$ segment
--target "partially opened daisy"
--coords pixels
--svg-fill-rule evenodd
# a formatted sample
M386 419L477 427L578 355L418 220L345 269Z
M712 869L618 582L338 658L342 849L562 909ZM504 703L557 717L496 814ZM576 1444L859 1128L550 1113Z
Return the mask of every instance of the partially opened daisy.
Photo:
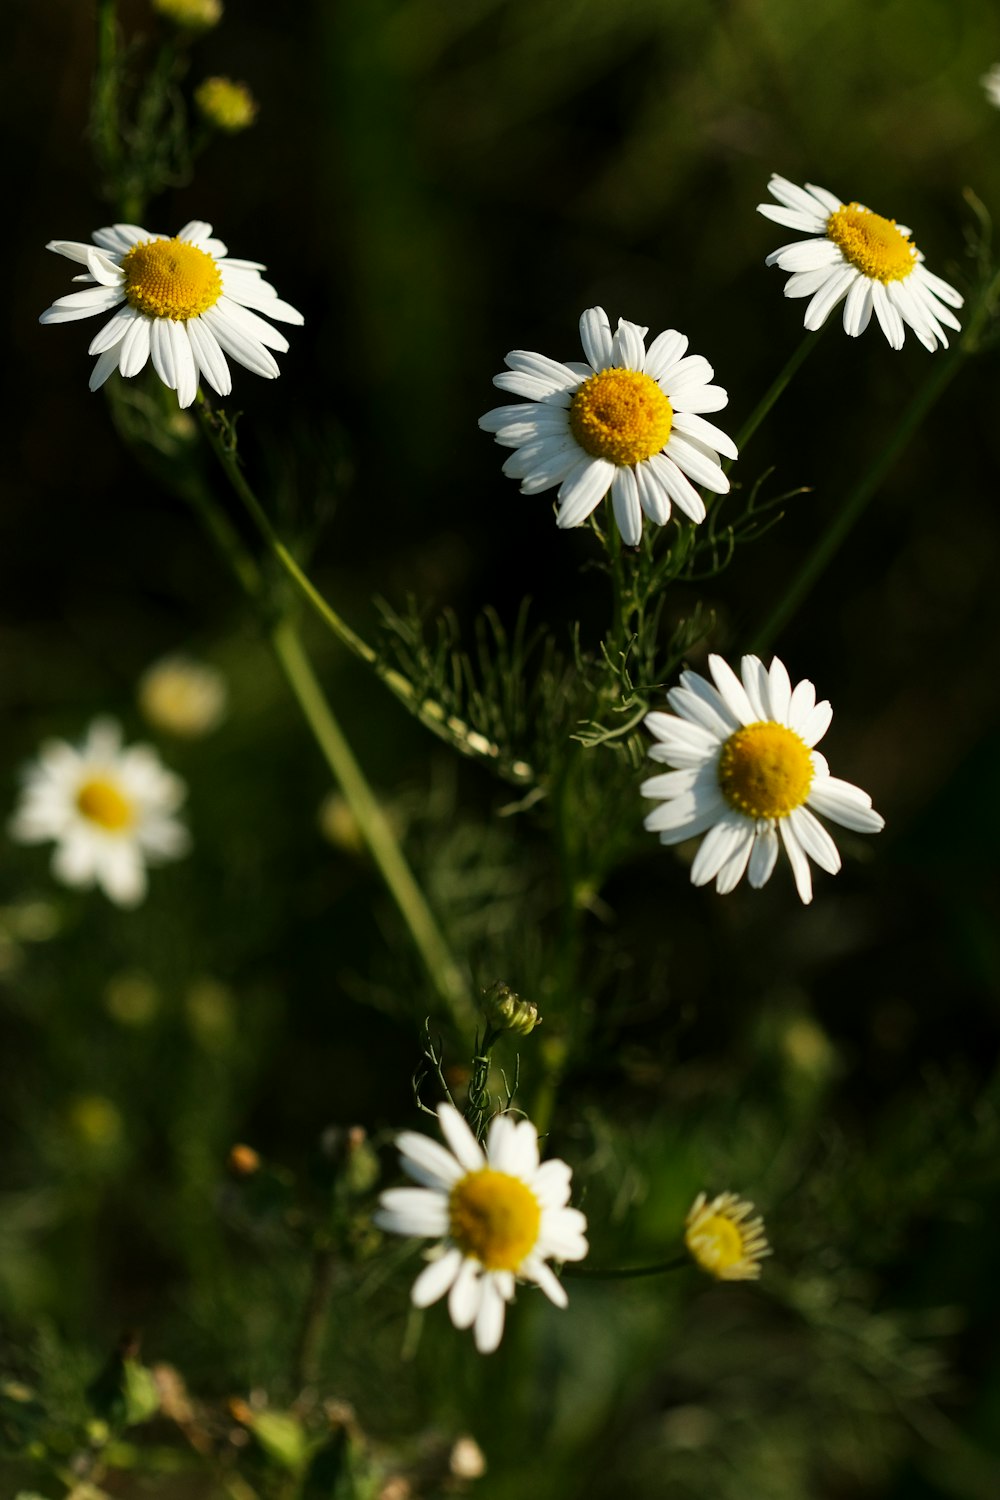
M763 1220L760 1216L750 1219L755 1205L731 1192L724 1192L709 1202L705 1193L700 1193L690 1208L686 1220L685 1244L694 1261L710 1275L723 1280L757 1280L761 1273L761 1260L772 1253L766 1237Z
M910 240L910 229L873 212L858 202L844 203L828 190L809 183L803 188L773 174L768 189L778 202L757 205L762 216L814 237L778 248L765 261L792 273L784 289L785 297L810 297L803 324L809 330L818 330L838 303L844 301L843 323L846 333L855 338L867 327L873 311L892 348L902 348L907 324L929 351L949 344L942 325L958 331L961 325L949 309L962 307L964 299L956 289L924 268L924 256Z
M190 843L186 829L174 816L186 797L184 783L163 767L153 748L140 744L123 749L121 730L113 720L95 720L79 748L57 739L43 743L36 760L27 768L21 800L9 827L11 838L29 844L53 841L56 845L52 863L53 874L65 885L87 888L97 884L113 902L124 907L136 906L146 894L146 866L185 855Z
M193 403L201 375L222 396L229 394L232 384L227 355L263 378L276 378L280 372L271 350L287 351L288 340L261 316L296 325L303 324L302 314L279 298L274 288L261 278L261 264L228 257L227 247L212 235L212 225L192 220L172 238L125 223L95 231L92 244L53 240L46 247L87 268L73 280L87 283L87 289L62 296L40 316L42 324L73 321L116 311L91 342L88 353L98 356L90 377L90 390L97 390L117 368L125 378L139 374L151 357L155 371L166 386L176 391L181 408Z
M714 371L704 357L686 354L688 339L673 329L659 334L646 349L646 328L621 319L613 335L606 311L597 306L582 313L579 330L587 362L560 363L539 354L516 350L505 356L509 369L494 378L495 386L532 402L499 407L480 417L480 427L495 434L497 443L515 450L503 465L504 474L520 480L522 494L537 494L558 484L558 527L581 526L610 490L615 519L624 542L632 547L640 541L643 513L656 524L666 524L674 504L695 523L703 520L707 511L695 485L723 494L730 488L718 458L738 456L734 442L701 414L721 410L728 401L726 390L711 383Z
M403 1169L419 1186L384 1191L375 1220L383 1228L403 1235L432 1237L439 1240L410 1294L416 1307L426 1307L447 1294L451 1320L457 1328L473 1327L476 1347L483 1354L495 1350L502 1336L506 1304L513 1298L517 1279L535 1283L558 1308L568 1303L561 1283L546 1262L580 1260L587 1254L586 1219L580 1211L569 1207L571 1168L556 1158L540 1164L536 1127L528 1121L501 1114L491 1121L484 1151L455 1107L443 1102L438 1107L438 1120L449 1150L422 1134L406 1131L397 1138Z
M644 722L657 741L648 750L651 758L676 768L645 780L640 793L661 803L644 819L645 829L659 833L662 844L675 844L705 833L691 869L692 882L699 886L714 880L720 895L733 890L747 871L750 885L759 889L771 877L781 841L790 861L798 893L804 903L812 901L811 860L832 875L842 864L835 844L816 812L854 831L872 833L881 830L885 821L872 807L870 797L854 785L831 776L825 758L814 748L832 722L830 702L817 701L812 683L804 679L793 689L786 669L775 657L768 671L755 655L742 658L741 681L720 656L708 657L713 683L693 671L682 672L679 686L667 693L674 714L653 711Z

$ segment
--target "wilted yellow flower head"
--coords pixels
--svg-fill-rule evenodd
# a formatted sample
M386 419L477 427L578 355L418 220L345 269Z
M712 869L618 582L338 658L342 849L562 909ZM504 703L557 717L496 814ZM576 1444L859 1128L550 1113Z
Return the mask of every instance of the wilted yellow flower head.
M252 125L258 112L258 105L246 84L215 76L203 80L194 91L194 101L203 118L216 129L229 133L237 133Z
M221 20L223 12L222 0L151 0L153 9L167 20L178 26L191 30L204 30L214 26Z
M227 687L223 675L213 666L180 656L168 656L154 663L141 677L138 688L138 698L140 709L148 723L158 730L184 738L197 738L214 730L224 717L227 701Z
M686 1218L685 1244L692 1257L701 1268L718 1279L731 1280L757 1279L761 1273L760 1261L772 1252L765 1235L763 1219L759 1216L750 1220L754 1205L727 1191L709 1202L705 1193L699 1193Z

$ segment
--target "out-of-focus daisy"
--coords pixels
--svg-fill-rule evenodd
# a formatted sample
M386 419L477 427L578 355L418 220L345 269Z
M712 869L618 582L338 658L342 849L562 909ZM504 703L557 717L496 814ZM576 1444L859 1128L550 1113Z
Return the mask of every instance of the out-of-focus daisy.
M560 363L539 354L516 350L505 356L509 369L494 378L494 386L535 403L502 406L480 417L480 427L495 434L497 443L515 450L503 465L504 474L520 480L522 494L537 494L558 484L558 527L569 528L583 524L610 489L614 513L623 541L632 547L640 541L643 511L655 524L666 524L674 504L695 523L705 519L705 506L695 484L720 494L729 491L729 482L720 465L720 455L735 459L738 450L730 438L701 414L721 410L728 401L726 390L710 383L715 372L704 357L686 354L688 339L673 329L659 334L646 349L646 328L621 319L613 335L606 311L599 307L586 310L579 321L586 362Z
M685 1244L692 1257L701 1268L720 1280L745 1280L758 1279L761 1273L760 1261L772 1253L765 1234L763 1219L759 1216L750 1220L754 1205L730 1192L724 1192L709 1202L705 1193L700 1193L692 1205L686 1220Z
M988 101L995 107L1000 108L1000 63L996 63L981 77L980 82L986 94Z
M924 268L924 256L910 240L910 229L873 212L858 202L845 203L825 189L808 183L802 188L774 174L768 186L777 203L758 204L758 212L771 220L815 237L784 246L768 255L765 262L792 273L784 289L785 297L810 297L803 324L808 330L819 330L832 310L844 300L843 324L846 332L856 338L868 325L873 311L892 348L902 348L907 323L929 351L949 344L941 324L958 331L961 325L949 309L963 306L963 297L950 285Z
M113 720L96 719L79 748L57 739L42 744L37 760L27 768L21 800L9 827L11 837L22 843L56 842L51 869L58 880L70 886L86 888L97 884L113 902L124 907L136 906L146 895L146 865L176 858L187 852L190 843L187 831L174 815L186 797L184 783L163 767L153 748L140 744L123 749L121 730Z
M441 1240L412 1288L412 1303L424 1308L447 1294L451 1320L458 1329L473 1326L476 1346L484 1354L496 1348L502 1336L506 1303L513 1299L516 1279L534 1282L559 1308L567 1305L566 1293L546 1259L579 1261L587 1254L586 1219L580 1211L569 1207L571 1168L558 1158L539 1164L538 1134L531 1122L500 1114L490 1123L485 1152L458 1111L446 1102L438 1106L439 1123L449 1149L421 1134L406 1131L397 1138L404 1170L420 1186L387 1190L381 1196L375 1222L388 1231L413 1236L428 1236Z
M197 738L216 729L226 713L227 687L223 674L216 667L179 655L162 658L150 666L140 678L137 693L140 708L147 722L156 729L184 738Z
M226 355L265 378L275 378L281 372L270 350L287 351L288 340L261 316L301 326L303 315L281 299L261 276L262 264L228 257L227 247L212 235L211 224L191 220L172 238L124 223L95 231L92 244L53 240L45 247L87 268L73 280L88 283L86 289L62 296L39 317L44 324L79 320L117 310L91 342L88 353L98 356L89 381L91 391L99 388L116 368L127 378L138 374L150 359L165 386L176 391L181 408L194 402L201 374L220 395L230 394L232 381Z
M742 682L720 656L708 657L714 684L693 671L686 671L667 698L675 713L650 712L644 722L655 738L648 755L676 769L648 778L639 790L662 803L645 817L644 826L670 845L706 833L692 866L691 881L698 886L715 880L718 893L731 892L748 869L749 884L758 889L771 877L781 841L790 861L798 893L805 904L812 900L811 859L830 874L838 872L842 860L831 836L815 816L817 812L852 830L871 833L885 826L866 792L831 775L825 758L813 748L831 725L832 708L826 699L817 703L813 684L805 679L792 688L785 666L775 657L768 671L756 656L744 656L741 666Z

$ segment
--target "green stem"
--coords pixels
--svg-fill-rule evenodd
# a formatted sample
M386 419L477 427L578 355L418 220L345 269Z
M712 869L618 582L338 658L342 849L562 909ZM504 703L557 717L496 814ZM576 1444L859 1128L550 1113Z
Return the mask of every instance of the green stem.
M691 1262L687 1255L680 1255L667 1260L640 1267L618 1268L585 1267L574 1265L564 1265L562 1272L563 1277L599 1280L623 1280L663 1274L689 1266Z
M432 985L460 1032L473 1034L478 1016L462 973L454 959L391 828L322 691L303 646L294 619L286 612L268 623L268 633L276 658L328 765L353 814L370 853L401 914ZM210 534L250 598L266 616L267 602L260 569L208 492L195 493L193 486L191 497ZM224 468L233 485L249 491L232 454L222 448L203 404L198 404L204 430L220 458L225 456Z
M314 1252L310 1276L310 1282L295 1354L293 1373L294 1383L299 1390L315 1384L320 1372L321 1357L333 1287L334 1259L332 1251L328 1246L318 1246Z
M787 591L754 634L748 649L757 656L768 650L826 569L909 442L915 430L940 397L966 357L966 350L959 344L947 358L938 361L928 380L918 389L877 458L839 506L830 524L815 545Z
M807 333L774 381L762 397L741 428L735 440L741 455L744 448L763 420L775 404L816 344L823 330Z
M278 662L328 765L353 814L367 846L407 926L432 984L447 1006L458 1030L471 1034L476 1026L476 1013L462 975L399 846L392 829L345 738L322 691L293 622L286 615L270 628L270 639Z
M241 501L270 553L306 602L344 646L370 669L406 708L437 736L468 754L474 753L468 741L474 730L433 699L420 697L409 679L402 673L386 665L371 646L349 626L315 586L277 534L254 492L247 482L208 405L199 392L199 412L206 437L226 473L234 492Z
M98 0L96 19L96 66L93 90L93 121L94 137L103 170L115 181L116 197L118 187L117 178L121 154L121 144L118 123L117 71L117 27L116 0Z

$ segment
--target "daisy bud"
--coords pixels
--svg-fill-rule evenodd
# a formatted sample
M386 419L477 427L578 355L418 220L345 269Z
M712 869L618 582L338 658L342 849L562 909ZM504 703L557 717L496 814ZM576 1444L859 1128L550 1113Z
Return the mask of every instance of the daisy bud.
M248 128L254 123L258 110L258 106L248 86L217 76L204 79L194 91L194 102L199 112L210 126L225 133L236 134Z
M541 1021L536 1003L521 998L503 982L498 981L485 992L483 1009L490 1026L497 1031L506 1031L521 1036L527 1036Z

